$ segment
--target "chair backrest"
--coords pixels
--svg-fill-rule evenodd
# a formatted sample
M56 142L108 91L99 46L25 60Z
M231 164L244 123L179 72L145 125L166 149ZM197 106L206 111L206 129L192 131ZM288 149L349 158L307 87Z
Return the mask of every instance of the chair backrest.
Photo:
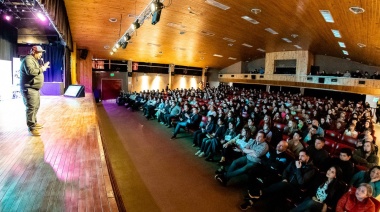
M328 138L333 139L337 141L340 140L341 134L339 132L332 130L326 130L325 137L326 138Z
M343 135L341 140L341 144L342 143L346 144L355 148L356 146L356 142L357 144L358 139L354 138L349 136Z
M328 152L329 152L330 155L333 155L336 148L336 142L333 140L329 139L325 139L325 144L323 148Z
M336 146L335 151L334 151L332 156L334 156L339 157L341 149L344 148L348 148L352 150L352 153L355 149L355 148L346 144L342 143L336 143Z
M275 124L274 122L274 127L275 127L281 131L282 132L283 132L286 125L281 123L276 122Z

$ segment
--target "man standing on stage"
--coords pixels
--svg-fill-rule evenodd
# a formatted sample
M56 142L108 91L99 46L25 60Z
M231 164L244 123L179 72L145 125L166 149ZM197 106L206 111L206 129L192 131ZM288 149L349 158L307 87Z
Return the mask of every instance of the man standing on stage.
M30 52L22 61L20 69L20 82L21 92L26 109L26 116L28 129L32 136L40 136L39 129L42 129L42 125L37 123L37 114L40 104L40 95L39 91L42 86L44 81L44 77L43 72L46 71L49 66L50 62L43 63L42 54L46 50L43 50L41 46L33 46Z

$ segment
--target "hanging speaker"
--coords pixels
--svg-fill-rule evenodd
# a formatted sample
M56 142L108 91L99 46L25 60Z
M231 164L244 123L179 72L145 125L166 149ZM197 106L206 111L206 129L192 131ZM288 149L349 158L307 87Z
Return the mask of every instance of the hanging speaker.
M87 58L88 50L87 49L83 49L81 52L80 57L81 59L85 60Z

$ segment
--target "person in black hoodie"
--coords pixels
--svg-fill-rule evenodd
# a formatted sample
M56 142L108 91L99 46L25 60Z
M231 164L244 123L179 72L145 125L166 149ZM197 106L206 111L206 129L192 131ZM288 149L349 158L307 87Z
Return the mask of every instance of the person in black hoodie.
M342 148L340 151L340 153L339 158L332 158L329 163L331 167L332 166L339 166L342 170L343 174L341 180L348 184L350 181L354 173L354 164L351 160L352 154L352 150L348 148Z
M345 191L345 185L340 182L340 179L342 175L342 170L337 166L331 166L327 171L325 177L320 177L315 180L314 183L315 184L312 189L309 189L310 193L308 197L301 203L295 208L290 211L291 212L318 211L327 211L328 206L329 207L334 210L338 201Z

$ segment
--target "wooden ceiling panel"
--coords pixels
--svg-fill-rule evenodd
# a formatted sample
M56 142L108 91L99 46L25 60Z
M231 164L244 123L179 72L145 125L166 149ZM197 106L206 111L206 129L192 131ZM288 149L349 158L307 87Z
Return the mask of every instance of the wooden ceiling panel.
M125 50L120 49L113 55L109 55L110 49L105 49L104 46L112 47L136 19L127 15L141 13L150 1L146 0L110 1L103 1L85 0L81 1L65 0L74 41L77 43L78 48L86 48L93 52L94 57L122 60L129 60L160 63L170 63L190 66L223 68L238 62L264 57L265 53L256 50L260 48L268 52L298 50L294 45L299 45L304 50L308 50L313 53L338 57L348 57L352 60L367 64L380 65L380 31L379 22L380 0L364 1L357 0L345 1L338 1L322 0L318 1L306 0L301 1L297 0L242 0L238 1L226 0L217 1L230 7L230 9L224 10L211 6L203 0L191 0L173 1L170 6L162 10L160 21L155 25L151 25L151 19L147 19L143 25L132 36L131 42ZM326 24L319 10L330 10L335 22ZM355 15L348 10L352 6L360 6L366 9L365 13ZM252 24L240 17L248 16L258 21L260 24ZM341 32L342 38L335 38L330 29L336 29ZM265 28L271 28L280 34L274 35L266 31ZM255 14L251 12L252 7L261 9L261 13ZM112 23L107 20L111 17L117 18L118 22ZM339 47L338 41L345 42L346 48ZM365 48L357 47L359 42L365 44ZM344 56L342 50L347 50L350 55ZM290 39L291 43L285 42L282 38ZM245 43L251 45L251 48L241 45ZM234 43L223 38L235 39ZM222 58L214 57L214 54L222 55ZM166 0L163 5L168 5L170 1ZM299 36L292 38L292 33ZM212 36L204 35L211 32ZM230 61L229 57L237 59Z

